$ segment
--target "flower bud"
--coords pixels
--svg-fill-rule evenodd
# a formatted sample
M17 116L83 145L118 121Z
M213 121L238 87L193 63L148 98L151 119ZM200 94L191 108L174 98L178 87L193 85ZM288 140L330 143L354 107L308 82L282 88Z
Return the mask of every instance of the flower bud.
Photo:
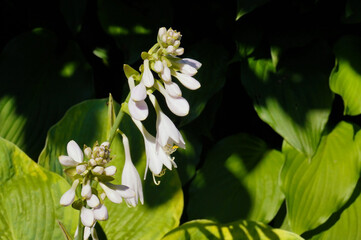
M88 147L84 149L84 153L87 158L90 159L92 154L92 149L89 147Z
M64 206L68 206L73 203L73 202L75 198L75 192L77 185L78 187L79 181L77 178L73 183L71 188L66 192L63 194L60 200L60 205Z
M115 174L117 170L115 166L108 166L110 167L106 167L104 170L105 175L110 176L116 175Z
M60 164L66 167L76 166L79 163L77 162L70 157L69 156L61 155L60 157L59 155L59 160Z
M86 169L86 165L82 164L77 166L76 167L76 171L78 175L79 173L79 175L83 173Z
M156 62L155 60L154 67L155 72L160 73L163 71L163 65L161 61L157 60Z
M108 219L108 212L106 206L103 204L99 205L98 207L93 209L95 219L98 220L103 221Z
M104 171L104 167L98 166L97 166L93 168L92 171L95 175L101 175Z
M90 207L94 208L99 206L100 202L98 197L94 194L92 194L90 198L87 201L87 205Z
M92 227L95 222L95 218L94 215L93 210L82 207L81 209L81 213L80 215L82 224L86 227Z
M83 182L83 184L81 192L81 196L87 199L89 199L91 197L92 193L91 191L90 180L88 180L85 185Z

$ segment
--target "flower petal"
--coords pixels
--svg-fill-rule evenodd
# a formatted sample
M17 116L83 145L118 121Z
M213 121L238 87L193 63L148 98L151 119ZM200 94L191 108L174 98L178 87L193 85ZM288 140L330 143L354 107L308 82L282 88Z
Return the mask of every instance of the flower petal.
M102 204L98 207L93 209L95 219L97 220L104 221L108 219L108 212L106 206L103 204Z
M77 187L79 183L79 181L77 178L73 183L71 188L66 192L63 194L60 200L60 205L64 206L68 206L73 203L73 202L75 198L75 192Z
M79 163L83 162L83 153L78 144L73 140L72 140L68 142L67 146L67 150L68 156L69 156L74 160Z
M197 71L202 65L199 61L189 58L183 58L180 62L180 63L189 65L190 66L196 69Z
M66 167L76 166L79 163L77 162L70 157L69 156L61 155L60 157L59 155L59 160L60 164Z
M189 104L185 98L181 97L176 98L169 96L171 95L166 95L165 97L167 106L172 112L173 113L178 116L186 116L189 112L189 108L190 110Z

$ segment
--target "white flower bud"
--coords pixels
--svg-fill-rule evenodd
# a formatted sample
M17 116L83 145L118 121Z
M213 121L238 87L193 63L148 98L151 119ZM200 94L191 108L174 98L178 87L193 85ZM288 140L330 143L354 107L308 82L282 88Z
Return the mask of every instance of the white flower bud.
M84 149L84 153L85 155L88 159L91 158L92 153L92 149L89 147L88 147Z
M82 224L86 227L92 227L95 222L95 218L94 215L93 210L82 207L81 209L81 213L80 215Z
M83 173L86 169L86 165L84 164L80 164L82 165L78 165L76 168L77 175L78 173L79 175Z
M109 150L110 145L111 144L107 141L104 142L100 145L105 148L108 148Z
M184 48L178 48L174 50L175 55L182 55L184 52Z
M103 221L108 219L108 212L106 206L103 204L102 204L96 208L93 209L95 219L98 220Z
M150 60L146 59L144 61L144 70L143 72L141 81L143 82L146 87L152 87L154 83L154 78L152 73L149 67L149 61Z
M163 65L161 61L159 60L157 60L156 62L155 60L154 67L155 72L160 73L163 71Z
M106 167L104 170L105 175L110 176L116 175L115 174L117 170L115 166L108 166L110 167Z
M71 188L66 192L63 194L60 200L60 205L64 206L68 206L73 203L73 202L75 198L75 192L77 187L79 183L79 181L77 178L73 183Z
M99 206L100 202L97 196L93 194L91 196L87 201L87 205L90 207L94 208Z
M85 185L83 182L83 184L81 192L81 196L87 199L89 199L91 197L92 193L91 191L90 180L88 180Z
M94 159L90 159L89 162L90 165L92 166L96 166L97 164L95 160Z
M161 73L161 77L163 80L163 81L167 82L171 81L171 72L167 65L167 63L164 59L163 61L163 72Z
M147 95L146 89L145 85L141 82L131 90L131 98L135 101L142 101L146 99Z
M93 168L92 171L95 175L101 175L104 171L104 167L100 166L97 166Z
M78 145L74 140L72 140L68 142L67 146L67 150L68 156L72 158L75 161L79 163L81 163L83 160L83 153L79 146Z

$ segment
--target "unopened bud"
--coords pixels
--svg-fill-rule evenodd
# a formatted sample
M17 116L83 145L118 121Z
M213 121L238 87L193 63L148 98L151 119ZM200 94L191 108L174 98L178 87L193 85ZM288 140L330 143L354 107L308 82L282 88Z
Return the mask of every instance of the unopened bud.
M84 153L87 158L90 159L92 154L92 151L90 147L88 147L84 149Z

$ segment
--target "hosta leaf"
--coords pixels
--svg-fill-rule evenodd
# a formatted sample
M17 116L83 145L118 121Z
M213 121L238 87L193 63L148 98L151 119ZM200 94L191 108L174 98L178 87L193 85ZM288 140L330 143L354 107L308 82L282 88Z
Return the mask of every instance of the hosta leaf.
M62 178L58 175L40 167L16 146L12 143L2 138L0 138L0 205L0 239L17 240L17 239L30 240L37 239L41 240L56 239L63 239L63 233L57 221L61 221L67 230L74 232L77 221L77 212L70 208L64 208L60 206L59 201L63 193L67 191L71 186Z
M336 64L331 74L330 79L330 87L332 91L338 94L342 97L344 104L344 114L351 115L357 115L361 113L361 68L359 64L361 60L361 38L354 36L345 36L340 39L336 43L334 47L334 51L337 59Z
M284 161L282 154L275 150L268 149L265 143L261 139L244 134L239 134L227 138L219 142L208 154L204 165L199 171L191 184L189 194L189 203L187 212L190 219L205 218L216 220L220 222L228 222L244 218L268 223L276 214L284 198L278 183L279 174Z
M37 158L44 144L47 130L62 116L68 107L85 99L91 97L93 93L91 68L85 60L79 48L75 42L62 42L51 32L41 29L35 29L35 30L21 34L9 42L3 50L0 56L0 78L2 82L0 90L0 136L9 140L15 143L33 159Z
M160 186L156 186L153 182L150 173L143 185L145 204L132 208L128 208L125 203L119 204L114 204L107 200L105 204L107 206L109 214L109 220L100 223L108 239L158 239L174 227L178 226L183 207L183 195L179 178L175 169L171 172L167 171L163 177L159 179L161 182ZM39 159L39 163L55 172L62 175L62 168L58 161L58 156L66 154L66 145L70 139L74 139L81 147L84 143L88 146L92 146L95 141L101 142L106 140L108 132L108 112L106 99L88 100L72 107L65 115L62 119L49 130L46 145ZM128 136L130 142L132 159L138 170L142 179L145 167L145 157L143 139L141 135L128 116L123 119L120 129ZM111 163L117 167L117 171L114 183L120 184L121 174L124 161L124 153L120 135L116 136L111 146L111 153L114 157ZM119 112L119 105L115 103L115 112Z
M287 219L291 230L299 234L315 228L324 222L348 200L352 193L358 180L360 171L360 157L359 153L360 143L360 136L359 131L356 136L354 128L351 124L345 122L341 122L334 128L332 132L322 138L320 145L313 158L309 158L286 143L284 145L283 149L286 159L281 175L281 185L286 197L287 213Z
M248 13L261 6L268 2L270 0L253 0L255 1L249 0L238 0L237 3L237 13L236 20L238 20L243 16Z
M174 239L183 240L197 240L220 239L232 239L236 240L240 239L245 240L256 240L260 239L265 240L302 240L303 238L291 232L279 229L274 229L262 223L258 222L243 220L230 223L226 224L219 224L209 220L194 220L186 223L168 233L162 240L170 240Z
M313 237L312 236L312 240L340 240L338 239L348 240L361 239L361 230L360 226L361 218L361 205L360 184L358 184L356 188L357 188L353 195L350 199L349 204L345 204L341 212L336 214L330 218L328 222L331 222L327 225L331 227L321 232Z
M329 115L333 97L328 85L328 77L331 70L329 65L330 55L329 50L321 44L315 46L311 45L306 48L294 49L282 54L282 59L278 61L276 68L271 58L261 58L251 57L246 60L242 61L241 78L244 85L248 93L253 99L255 109L261 119L268 124L290 144L310 157L313 155L316 150Z

